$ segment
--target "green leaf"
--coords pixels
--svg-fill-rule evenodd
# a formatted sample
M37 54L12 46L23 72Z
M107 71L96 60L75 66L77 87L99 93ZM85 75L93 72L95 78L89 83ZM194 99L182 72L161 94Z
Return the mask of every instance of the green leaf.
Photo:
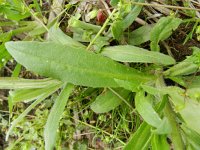
M160 135L154 134L151 140L152 150L170 150L170 147L167 141L167 139L166 135Z
M109 112L109 111L114 109L122 103L122 99L115 94L111 91L108 88L107 90L102 92L91 105L92 106L90 106L93 111L97 113L102 113ZM127 98L127 97L130 92L126 90L122 89L116 89L115 91L122 97L125 99Z
M100 28L101 30L101 26L94 25L89 23L86 23L77 19L75 19L77 18L73 16L71 17L70 18L68 22L69 26L69 27L74 29L77 30L78 28L86 30L90 30L96 33L99 32Z
M51 85L57 85L61 83L60 81L48 78L46 79L36 79L38 80L32 79L25 79L14 77L0 77L0 89L29 89L42 88L49 87Z
M23 9L20 10L18 9L14 6L4 5L5 6L0 6L0 12L4 14L6 18L9 18L7 19L18 21L22 19L26 18L30 16L30 12L28 12L28 10L23 8Z
M124 148L124 150L144 150L148 149L152 135L151 134L151 126L144 122L143 122L137 130L132 136L127 144Z
M145 25L135 30L129 34L128 35L128 43L131 45L139 45L146 42L150 40L150 33L153 27L153 25L148 25L150 24L146 25Z
M84 48L85 46L78 42L74 40L70 37L65 34L64 33L59 27L54 26L50 28L48 34L49 32L49 40L53 41L57 43L59 43L65 45L71 45Z
M115 62L99 54L95 54L84 49L80 47L68 46L55 43L51 42L42 42L44 43L36 42L7 42L6 46L9 52L15 59L19 63L23 65L28 69L32 71L41 75L58 79L65 82L69 82L76 85L80 85L94 87L119 87L117 83L116 83L114 79L126 80L134 82L146 82L155 78L153 76L144 74L134 69Z
M153 126L158 128L162 123L162 120L157 113L153 108L150 102L150 97L146 96L146 98L143 91L139 91L141 92L137 92L135 98L135 105L137 110L144 120L149 124Z
M52 85L49 86L44 88L34 89L22 89L8 92L10 93L8 94L12 97L11 98L13 104L19 102L29 102L36 99L45 93L45 91L47 91L50 87L51 89ZM53 86L55 86L54 84Z
M199 120L200 112L200 103L197 102L191 99L187 99L186 101L185 99L185 108L181 109L179 112L187 125L187 126L195 131L200 134L200 118ZM184 102L184 99L183 100Z
M113 23L111 27L112 34L114 39L118 40L119 42L121 40L123 32L123 26L122 21L117 21L113 22Z
M118 87L121 87L128 90L133 92L137 92L138 90L138 85L141 83L137 82L139 83L135 82L131 82L123 80L115 79L116 83L120 86Z
M162 17L156 24L153 28L150 34L150 39L151 43L150 46L152 51L160 51L160 48L158 44L159 44L159 41L162 41L166 39L171 35L173 30L175 30L179 26L182 21L181 19L172 17L173 16L170 16L166 17Z
M9 53L7 51L3 43L2 45L1 43L0 48L0 69L4 66L11 57Z
M72 91L74 86L70 84L67 84L62 91L59 96L56 100L50 113L47 120L44 131L45 145L45 149L48 150L53 150L56 139L56 136L57 130L59 126L59 121L66 105L68 99L70 94Z
M188 75L199 71L200 63L200 49L195 47L191 48L193 49L193 54L191 56L187 56L187 57L184 61L180 62L174 66L170 68L164 72L164 75L169 76L175 76Z
M169 123L168 119L165 117L162 119L161 125L160 123L159 127L158 125L156 129L152 130L152 133L159 134L168 134L172 132L172 129L170 124Z
M8 140L9 136L12 131L14 127L16 127L17 124L31 111L34 107L40 103L49 96L59 89L61 85L58 85L53 87L51 88L50 88L42 95L27 108L24 112L19 115L17 119L14 120L11 124L12 124L9 129L6 135L6 141Z
M182 118L185 122L188 127L197 132L200 134L200 122L199 118L200 114L200 103L197 101L193 99L188 98L190 97L184 96L188 93L173 92L169 93L170 97L170 100L173 102L176 113L177 111L181 116Z
M200 100L200 88L191 88L187 89L187 90L186 94L187 92L187 96L191 97L190 98L199 102Z
M110 0L110 5L112 6L116 6L118 4L119 0Z
M187 75L197 72L198 68L199 68L198 65L195 64L191 62L187 62L183 61L184 62L181 62L173 66L164 72L164 75L167 76L172 76L170 77L177 76Z
M183 130L186 136L185 135L187 142L191 145L193 146L191 147L195 147L193 148L197 150L200 149L200 134L199 134L193 130L184 125L181 126L181 127Z
M172 96L176 91L176 93L183 94L184 92L184 90L179 87L175 86L162 87L158 88L147 85L141 85L141 86L144 90L145 91L152 95L160 94L163 95L171 95L169 94L173 93Z
M135 5L125 18L124 17L122 22L123 26L123 30L127 29L134 21L140 13L143 6L141 5ZM142 3L146 2L144 1L146 0L137 0L137 2Z
M114 60L124 62L134 62L149 63L153 63L157 64L168 65L175 64L175 60L171 57L167 55L162 54L162 53L150 51L138 47L127 45L125 46L117 46L107 47L103 49L102 53L103 55L108 57Z
M186 84L187 82L187 87L190 88L200 88L200 76L193 76L191 77L186 77L185 80Z

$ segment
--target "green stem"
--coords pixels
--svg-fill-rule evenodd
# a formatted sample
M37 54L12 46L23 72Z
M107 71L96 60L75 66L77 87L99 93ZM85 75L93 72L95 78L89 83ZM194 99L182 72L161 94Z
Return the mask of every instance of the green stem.
M117 10L115 9L114 9L103 25L99 31L90 43L87 48L88 51L94 43L100 35L105 29L105 28L108 24L111 18Z

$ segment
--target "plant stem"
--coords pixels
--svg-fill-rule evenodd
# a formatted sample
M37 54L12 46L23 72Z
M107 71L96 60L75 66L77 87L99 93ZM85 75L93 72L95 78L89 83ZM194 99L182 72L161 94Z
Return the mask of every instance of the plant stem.
M111 18L117 10L115 9L114 9L103 25L99 31L90 43L87 48L88 51L94 43L100 35L104 30L105 28L108 24Z

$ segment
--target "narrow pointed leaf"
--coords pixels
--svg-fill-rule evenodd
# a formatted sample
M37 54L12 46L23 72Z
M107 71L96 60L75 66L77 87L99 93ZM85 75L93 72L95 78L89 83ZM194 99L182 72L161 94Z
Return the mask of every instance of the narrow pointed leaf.
M167 55L162 54L162 53L145 50L145 49L134 46L127 45L125 46L117 46L107 47L103 49L102 53L103 55L108 57L114 60L124 62L134 62L149 63L153 63L157 64L168 65L175 64L175 60L171 57Z
M152 75L146 75L132 68L123 65L113 61L99 54L95 54L84 49L80 47L76 47L63 45L52 42L42 42L44 43L36 42L6 42L6 47L11 55L21 64L25 66L28 69L34 72L44 76L50 77L61 80L61 81L73 83L73 84L94 87L117 87L119 86L114 79L127 80L134 82L145 82L153 79Z
M48 78L49 79L36 79L38 80L32 79L25 79L14 77L0 77L0 89L29 89L42 88L47 87L51 85L56 85L61 83L60 81Z
M54 104L48 117L47 122L45 126L44 134L45 142L45 149L48 150L53 150L56 139L56 136L57 130L59 126L59 121L66 105L68 99L70 94L71 93L73 89L73 85L69 84L67 84L56 100Z
M42 95L47 91L49 91L47 90L53 86L50 86L49 87L34 89L21 89L13 91L10 91L9 94L11 98L12 102L12 103L23 102L28 102L36 99ZM56 85L52 85L54 86Z

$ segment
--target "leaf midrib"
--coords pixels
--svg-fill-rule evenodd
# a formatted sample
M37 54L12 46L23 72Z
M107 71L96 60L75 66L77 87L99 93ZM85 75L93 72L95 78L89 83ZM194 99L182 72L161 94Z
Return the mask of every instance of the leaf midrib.
M59 66L61 63L62 65L63 66L64 66L68 71L70 67L71 70L77 70L75 71L80 70L82 72L86 72L92 75L92 74L95 75L99 75L104 78L110 77L108 78L113 79L115 78L123 80L127 80L129 79L134 80L135 78L136 77L140 79L145 80L149 79L149 77L142 76L142 74L138 74L136 71L135 73L137 73L137 75L135 74L129 75L123 74L119 74L107 73L95 71L93 71L90 69L84 69L76 66L66 65L68 64L63 64L62 61L58 62L57 63L56 59L51 59L51 58L49 59L45 57L41 56L37 56L30 53L15 50L17 51L17 52L28 55L32 57L36 57L34 58L39 59L49 64L51 63L49 62L53 62ZM125 75L125 79L123 76ZM72 68L74 69L71 69Z

